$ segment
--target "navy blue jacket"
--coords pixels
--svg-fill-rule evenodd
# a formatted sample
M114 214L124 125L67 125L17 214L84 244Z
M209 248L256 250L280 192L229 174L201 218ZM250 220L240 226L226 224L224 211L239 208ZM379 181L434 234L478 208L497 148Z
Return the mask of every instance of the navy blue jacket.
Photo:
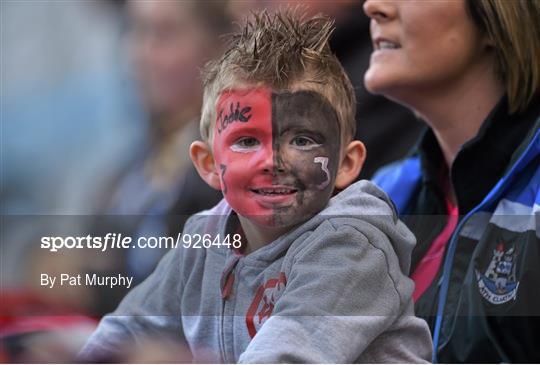
M540 119L535 104L534 115L517 148L510 151L512 157L488 191L462 216L447 246L439 273L433 284L417 301L417 313L428 321L432 330L434 342L434 362L540 362L540 160ZM415 209L420 198L422 187L426 182L423 165L424 161L417 152L410 157L381 169L374 177L373 181L390 195L402 217L420 214ZM420 237L418 245L429 244L431 240L422 243ZM424 310L429 306L433 308L432 312ZM483 169L480 163L476 169Z

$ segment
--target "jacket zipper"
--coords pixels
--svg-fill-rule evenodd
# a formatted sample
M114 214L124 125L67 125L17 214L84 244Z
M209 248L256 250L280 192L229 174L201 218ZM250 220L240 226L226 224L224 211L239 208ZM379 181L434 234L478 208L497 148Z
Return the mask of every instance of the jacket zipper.
M226 299L222 299L221 317L220 324L220 347L222 363L227 363L225 348L224 324Z
M222 299L220 322L220 350L223 363L230 363L230 362L227 356L224 327L225 323L225 308L230 297L232 293L235 279L235 273L239 258L237 257L230 265L226 271L227 273L224 281L221 286L221 301Z

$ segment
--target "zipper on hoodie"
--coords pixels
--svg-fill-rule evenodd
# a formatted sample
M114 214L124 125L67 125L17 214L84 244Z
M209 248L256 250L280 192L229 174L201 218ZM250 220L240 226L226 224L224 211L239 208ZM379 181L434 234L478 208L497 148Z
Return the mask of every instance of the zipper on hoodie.
M228 275L224 286L222 290L222 297L221 320L221 329L220 333L221 343L221 347L220 345L222 357L225 363L231 363L227 358L227 352L225 349L225 332L224 328L225 322L225 308L227 301L232 293L232 290L234 282L234 268Z
M219 335L220 341L220 347L221 357L222 363L227 363L226 358L226 353L224 347L225 346L224 341L225 343L224 336L224 313L225 309L226 299L222 299L221 313L220 326L220 337Z
M220 334L220 350L223 363L231 363L227 355L225 339L225 311L227 303L233 293L233 289L235 278L235 274L236 266L241 256L235 256L234 258L230 263L223 272L220 284L221 291L221 295Z

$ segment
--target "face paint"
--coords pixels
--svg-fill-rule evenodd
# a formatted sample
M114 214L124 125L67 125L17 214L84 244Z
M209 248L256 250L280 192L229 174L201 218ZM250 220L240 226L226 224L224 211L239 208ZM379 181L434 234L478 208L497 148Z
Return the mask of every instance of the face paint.
M323 190L330 183L331 177L328 168L328 157L315 157L314 160L315 163L320 163L322 171L326 174L326 180L317 186L318 189Z
M220 164L221 175L221 180L222 190L223 194L227 194L227 186L225 180L225 174L227 167L226 165Z
M221 172L222 190L227 201L237 213L259 224L271 226L291 226L303 222L323 209L331 195L339 161L340 145L340 128L335 111L323 96L317 93L308 91L274 93L265 88L222 92L217 104L217 115L213 146L216 164Z
M294 204L284 207L276 207L275 214L275 224L282 225L291 222L295 224L305 221L323 209L332 195L335 178L339 162L340 146L340 127L335 110L322 95L311 91L300 91L295 93L285 92L272 95L273 105L272 124L274 135L274 161L276 168L283 173L276 175L276 180L285 181L297 188Z

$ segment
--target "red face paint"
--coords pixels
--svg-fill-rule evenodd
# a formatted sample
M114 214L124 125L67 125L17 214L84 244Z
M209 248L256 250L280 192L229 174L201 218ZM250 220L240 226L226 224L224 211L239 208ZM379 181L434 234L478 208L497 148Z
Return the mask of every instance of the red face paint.
M235 90L221 94L216 107L217 117L215 126L213 147L217 169L221 174L221 185L226 200L237 213L260 224L286 226L301 223L323 209L331 195L339 157L340 137L339 124L334 110L322 96L313 92L274 93L265 88Z
M217 103L217 117L214 132L213 147L216 164L221 174L222 190L226 199L233 209L239 214L246 217L267 217L272 215L272 207L261 205L254 198L253 189L259 186L272 184L272 176L268 172L272 170L272 164L271 94L269 90L261 88L242 91L232 91L222 93ZM255 139L259 142L259 146L249 146Z

